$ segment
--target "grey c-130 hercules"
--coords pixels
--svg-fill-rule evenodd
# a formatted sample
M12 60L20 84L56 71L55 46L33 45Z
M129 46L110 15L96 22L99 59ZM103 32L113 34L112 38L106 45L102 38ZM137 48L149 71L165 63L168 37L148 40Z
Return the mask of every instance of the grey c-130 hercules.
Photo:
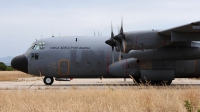
M50 85L54 82L54 78L59 79L66 78L130 78L131 75L137 82L142 81L149 81L152 85L164 83L169 86L174 78L195 78L200 77L200 43L197 41L200 41L200 20L189 24L161 31L156 30L144 31L139 31L123 32L123 23L121 23L120 33L115 36L111 30L111 37L101 36L90 37L88 36L81 37L77 36L67 37L56 37L44 38L34 42L28 50L22 55L16 56L11 62L12 67L26 73L37 76L45 76L43 81L46 85Z

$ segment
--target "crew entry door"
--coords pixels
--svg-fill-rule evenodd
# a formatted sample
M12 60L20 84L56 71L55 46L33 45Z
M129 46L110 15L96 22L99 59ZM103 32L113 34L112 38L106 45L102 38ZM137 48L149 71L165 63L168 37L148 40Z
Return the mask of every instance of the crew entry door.
M58 65L58 74L61 75L69 75L69 69L70 65L69 64L69 60L59 60Z

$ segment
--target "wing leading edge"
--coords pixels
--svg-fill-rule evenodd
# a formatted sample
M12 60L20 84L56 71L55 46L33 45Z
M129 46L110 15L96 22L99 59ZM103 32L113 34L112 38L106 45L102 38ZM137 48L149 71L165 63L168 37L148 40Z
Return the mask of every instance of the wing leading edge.
M160 34L166 36L171 36L172 34L172 32L189 33L200 33L200 21L196 21L198 22L194 22L189 24L184 25L169 29L157 32Z

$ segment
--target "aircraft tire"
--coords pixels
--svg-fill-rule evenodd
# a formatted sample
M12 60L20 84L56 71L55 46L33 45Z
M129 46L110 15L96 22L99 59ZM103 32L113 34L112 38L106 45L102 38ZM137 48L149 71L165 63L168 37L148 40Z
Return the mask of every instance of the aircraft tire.
M46 85L52 85L52 84L54 81L53 77L49 77L45 76L43 80L43 81L45 84Z

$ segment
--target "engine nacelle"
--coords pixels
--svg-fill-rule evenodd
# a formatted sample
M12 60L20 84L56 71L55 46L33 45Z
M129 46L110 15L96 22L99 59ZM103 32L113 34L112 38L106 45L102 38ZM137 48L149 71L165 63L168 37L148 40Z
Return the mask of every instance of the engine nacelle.
M129 59L122 60L114 63L114 64L109 65L107 69L108 69L108 73L111 75L118 77L126 78L130 77L129 75L133 76L134 77L140 77L140 72L139 65L137 60L133 58L129 58Z
M125 45L120 48L124 49L120 51L127 53L131 50L137 50L152 49L165 46L169 45L171 43L171 39L170 37L166 37L161 35L159 35L157 31L151 30L153 31L143 31L137 32L139 31L135 32L126 32L124 33L125 37ZM118 51L121 49L119 49L120 44L118 43L116 43L116 50Z

